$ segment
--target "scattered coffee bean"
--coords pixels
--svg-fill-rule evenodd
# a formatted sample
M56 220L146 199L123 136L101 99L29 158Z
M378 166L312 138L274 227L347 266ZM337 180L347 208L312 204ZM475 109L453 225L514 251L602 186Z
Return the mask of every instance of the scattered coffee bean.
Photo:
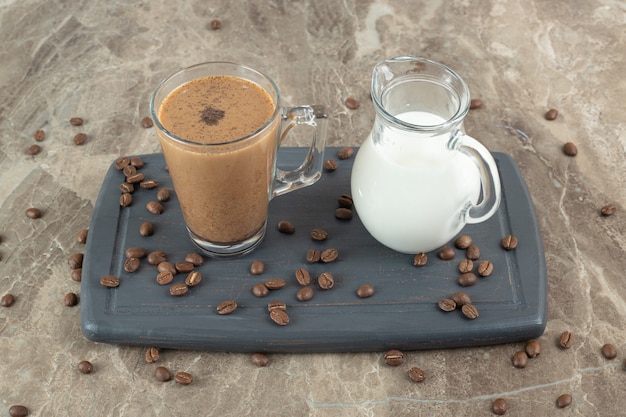
M299 301L304 302L308 301L312 299L314 295L314 291L312 287L308 286L306 286L297 291L296 295L296 299Z
M154 374L156 379L160 382L166 382L171 380L171 376L170 372L167 368L163 366L158 366L155 370Z
M185 255L185 260L186 262L190 262L192 264L196 267L202 266L204 262L204 258L200 255L196 253L189 253Z
M131 205L132 203L132 195L129 193L125 193L127 192L123 193L122 193L119 199L120 206L123 207L127 207Z
M161 285L165 285L169 284L173 281L174 275L171 271L162 271L164 272L159 272L156 278L157 282Z
M477 280L477 276L470 272L469 273L465 273L459 276L457 280L457 282L460 286L465 287L472 286L476 284Z
M405 359L404 353L399 350L393 349L388 351L384 354L384 361L386 365L395 367L403 364Z
M477 270L478 274L482 277L486 277L492 274L493 270L493 264L489 261L485 260L479 263Z
M311 231L311 236L313 240L319 241L323 241L327 239L328 235L328 234L325 230L317 228L316 228Z
M178 384L184 385L188 385L192 383L193 382L193 378L192 374L182 371L180 371L175 374L174 379Z
M508 408L507 401L503 398L497 398L492 404L492 410L494 414L499 415L503 415L507 412Z
M164 251L160 250L155 250L157 251L150 252L147 256L147 260L149 264L154 265L158 265L162 262L166 261L166 255Z
M185 279L185 283L188 287L192 287L196 286L200 283L202 279L202 274L198 271L192 271L187 275Z
M306 286L310 284L311 280L310 274L307 269L303 268L299 268L295 273L295 276L298 283L303 286Z
M131 165L138 169L142 168L144 166L144 162L142 159L142 158L135 156L136 157L131 157L129 161L130 165Z
M33 219L38 219L42 217L42 213L40 209L34 208L28 208L25 212L25 214L28 218Z
M467 273L472 271L473 269L473 261L470 259L463 259L459 265L459 268L458 268L461 273Z
M315 249L311 249L307 251L306 256L306 261L309 263L314 263L319 262L321 258L321 252Z
M335 210L335 217L340 220L348 220L352 219L353 215L353 213L351 209L340 207Z
M38 154L41 152L41 148L39 145L35 144L29 146L26 151L27 154L33 156Z
M337 201L340 207L343 208L351 209L353 205L353 200L351 196L347 194L341 194L337 199Z
M141 125L145 128L149 128L153 127L153 121L151 117L147 116L145 117L143 117L141 121Z
M139 183L140 187L147 190L151 190L156 188L159 184L159 182L155 180L145 180Z
M122 169L123 173L127 178L137 174L137 168L134 166L129 164Z
M79 231L76 236L76 239L78 243L85 244L87 241L88 233L88 229L83 229Z
M558 110L553 108L547 111L544 116L546 120L552 121L556 119L558 116Z
M337 155L340 160L344 160L348 159L352 157L354 153L354 149L351 147L343 147L338 151Z
M480 249L476 246L474 245L470 245L466 250L466 255L467 259L474 260L478 260L480 257Z
M114 164L115 168L121 171L122 170L128 165L130 164L130 158L126 157L119 157Z
M333 288L334 284L334 279L333 275L329 272L323 272L323 273L319 275L317 280L318 284L322 289L327 290Z
M80 126L82 125L84 121L82 118L78 117L71 117L69 121L71 125L76 126Z
M374 295L375 291L374 287L370 284L363 284L357 289L356 293L359 298L368 298Z
M461 306L461 310L464 316L469 319L471 320L475 319L479 317L479 313L476 307L472 304L465 304Z
M221 315L226 315L230 314L236 310L238 306L235 300L227 300L222 302L216 306L217 313Z
M333 159L329 159L324 162L324 169L329 172L332 172L336 170L338 166L337 162Z
M282 288L285 287L286 283L285 279L280 278L277 278L273 279L269 279L264 282L265 287L266 287L270 290L277 290Z
M541 345L539 341L535 340L531 340L526 343L525 347L525 351L528 357L530 358L534 358L540 354L541 352Z
M556 401L556 404L558 408L563 408L569 406L572 402L573 399L571 395L567 393L566 393L559 396Z
M465 249L469 248L472 244L473 240L470 236L466 235L460 235L455 241L455 246L459 249Z
M78 303L78 297L75 293L71 292L65 295L64 300L64 305L70 307L76 306Z
M139 247L128 247L125 252L125 256L128 258L132 257L141 258L146 257L147 253L146 249Z
M472 302L470 295L464 292L456 292L450 296L450 300L451 299L456 303L457 307L460 307L467 304L471 304Z
M147 363L154 363L158 361L160 357L159 351L156 347L151 347L146 350L145 355L145 359Z
M602 346L601 351L603 356L607 359L611 360L616 358L618 354L616 347L612 344L608 343Z
M503 248L507 250L512 250L516 248L518 244L518 240L515 236L511 235L507 235L502 239L501 243Z
M411 380L418 383L423 382L426 378L425 374L423 370L417 367L413 367L408 370L408 375Z
M600 212L602 216L606 217L611 216L616 213L616 206L612 204L608 204L601 208Z
M87 139L87 135L84 133L79 133L74 136L73 141L75 145L80 146L86 143Z
M146 208L149 212L153 214L158 215L162 214L164 210L164 208L162 204L156 201L150 201L146 204Z
M480 108L483 106L483 102L481 99L475 98L476 99L471 99L470 104L470 110L472 110Z
M29 412L28 408L24 406L20 405L14 405L9 408L9 416L12 417L24 417L28 416Z
M280 309L272 309L269 314L272 321L273 321L280 326L284 326L288 324L289 324L290 319L287 313L284 311Z
M330 263L335 261L338 257L338 253L337 249L333 248L329 248L321 252L320 257L321 262L326 263Z
M122 182L119 187L121 192L124 193L129 193L129 194L134 192L134 185L126 182Z
M68 264L71 269L83 268L82 267L82 266L84 258L84 254L82 253L73 253L68 259Z
M347 108L353 110L358 109L358 108L360 105L359 101L356 99L352 97L349 97L345 100L345 104Z
M77 367L78 371L84 374L89 374L93 372L94 368L92 363L86 360L82 360L84 361L80 361Z
M134 174L126 177L126 182L134 184L138 184L145 180L145 177L143 173L136 173Z
M264 284L260 283L259 284L255 284L252 288L252 293L257 297L261 297L259 298L265 297L269 294L269 290Z
M428 258L428 257L425 253L421 252L421 253L416 254L413 260L413 265L416 266L424 266L427 264Z
M211 21L210 26L212 30L219 30L221 27L221 21L217 19L215 19Z
M443 260L450 260L454 258L455 256L455 250L448 246L444 246L438 253L439 258Z
M572 347L574 343L574 335L569 331L564 331L560 336L559 341L559 345L564 349L568 349Z
M82 268L79 268L72 270L70 276L73 281L77 282L81 282L82 280Z
M141 224L139 229L139 233L140 235L145 237L152 236L154 232L154 226L152 222L146 221Z
M513 366L517 368L522 369L526 367L528 363L528 356L526 352L524 351L517 351L513 356L512 360Z
M264 273L265 267L264 263L263 262L259 260L254 260L256 261L253 261L250 267L250 273L253 275L260 275Z
M284 302L275 300L276 301L270 301L267 306L269 312L270 311L273 309L278 308L276 309L286 310L287 307L285 303Z
M193 263L186 261L176 262L175 267L176 271L180 273L188 273L193 271L195 267Z
M263 367L267 366L270 362L270 359L268 355L261 353L253 353L251 356L251 362L255 365L259 367Z
M279 232L286 234L293 234L295 231L295 226L289 221L285 220L281 220L278 224L278 228Z
M120 281L118 277L111 275L105 275L100 278L100 284L105 287L110 288L114 288L119 286L120 285Z
M160 262L157 266L157 270L160 272L169 272L173 274L174 275L178 272L176 269L175 265L167 261L162 261L164 262Z
M187 294L188 290L188 286L186 284L180 283L179 284L175 284L170 287L169 290L170 295L178 297Z
M572 157L576 156L578 152L578 150L575 144L571 142L568 142L563 145L563 151L565 155Z
M160 202L165 202L169 200L170 198L170 192L168 189L162 188L157 192L157 200Z
M35 141L40 142L44 140L45 138L45 131L41 129L38 129L33 133L33 137Z
M1 297L0 301L0 305L4 307L11 307L15 302L15 296L9 293L6 294Z
M444 298L438 302L438 305L441 310L447 312L453 311L455 310L457 306L456 302L452 299L448 298Z

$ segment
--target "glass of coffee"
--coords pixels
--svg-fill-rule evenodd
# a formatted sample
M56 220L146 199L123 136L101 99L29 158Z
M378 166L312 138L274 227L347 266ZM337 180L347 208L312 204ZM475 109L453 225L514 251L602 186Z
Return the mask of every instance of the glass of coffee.
M228 62L209 62L182 69L161 82L152 96L150 110L165 159L191 240L204 254L214 257L233 257L245 255L259 245L265 235L269 201L274 197L313 184L321 177L327 129L327 117L321 106L282 107L278 87L268 76L247 66ZM310 148L302 164L293 170L283 170L277 167L277 151L284 137L291 128L306 125L312 133Z

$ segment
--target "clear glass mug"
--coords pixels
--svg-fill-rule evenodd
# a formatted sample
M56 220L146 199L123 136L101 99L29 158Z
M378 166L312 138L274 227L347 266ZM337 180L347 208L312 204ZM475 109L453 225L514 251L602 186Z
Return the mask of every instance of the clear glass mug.
M247 254L259 245L265 234L269 202L272 198L313 184L321 177L327 131L327 116L320 106L283 107L278 87L268 76L247 66L228 62L208 62L183 69L168 77L160 83L153 94L150 104L150 110L165 159L191 240L203 254L213 257L235 257ZM260 128L239 137L222 140L214 137L209 140L190 139L178 136L163 125L161 111L164 101L176 90L193 80L219 76L234 77L253 84L263 90L271 100L270 116ZM311 145L302 164L294 170L283 170L277 167L277 152L281 142L290 129L303 125L312 127ZM242 123L247 114L241 114Z
M387 59L375 66L372 78L371 93L376 112L375 122L369 135L357 153L351 176L352 197L358 216L371 235L381 243L399 252L412 253L428 252L446 244L468 223L480 223L490 218L499 207L501 196L501 184L496 163L489 151L475 139L464 133L463 121L469 109L470 99L469 89L459 75L444 65L422 58L404 56Z

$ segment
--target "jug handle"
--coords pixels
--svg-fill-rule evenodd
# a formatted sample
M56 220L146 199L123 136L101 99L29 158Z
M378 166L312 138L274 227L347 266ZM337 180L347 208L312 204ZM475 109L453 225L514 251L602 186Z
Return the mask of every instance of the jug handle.
M483 222L490 218L498 209L501 201L501 185L500 178L496 163L493 157L486 147L472 137L462 133L458 133L461 135L460 145L458 150L469 157L478 168L481 180L482 198L477 205L470 205L465 211L465 222L470 224Z

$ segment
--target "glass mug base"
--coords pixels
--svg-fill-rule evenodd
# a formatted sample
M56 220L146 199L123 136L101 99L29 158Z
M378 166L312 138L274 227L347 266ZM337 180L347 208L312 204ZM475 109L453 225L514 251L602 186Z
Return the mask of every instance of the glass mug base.
M244 256L254 250L262 242L266 232L267 222L265 222L258 232L243 241L229 244L217 243L210 242L200 237L194 233L187 227L188 233L194 245L203 255L215 258L236 258Z

